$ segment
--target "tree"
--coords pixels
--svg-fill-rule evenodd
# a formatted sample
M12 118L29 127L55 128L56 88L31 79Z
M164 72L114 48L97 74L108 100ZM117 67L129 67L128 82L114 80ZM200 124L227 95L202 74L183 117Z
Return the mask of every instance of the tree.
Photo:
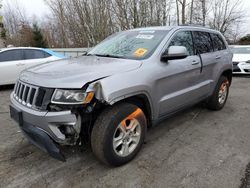
M234 26L241 22L243 17L244 17L244 14L242 10L242 1L240 0L213 0L212 3L212 8L211 17L209 21L209 23L210 27L220 31L222 33L226 35Z
M3 21L3 17L1 14L0 19L0 48L7 46L6 45L6 31ZM0 1L0 9L2 9L2 5Z
M21 24L19 31L20 32L12 37L13 44L15 44L17 46L22 46L29 47L33 46L34 42L33 38L33 34L31 26L27 24L23 23L24 24Z
M46 35L53 36L57 42L53 42L53 43L62 47L80 47L93 46L111 34L121 30L125 30L133 28L141 27L165 25L170 21L169 14L170 16L170 8L173 0L111 0L113 1L105 0L73 0L75 1L67 0L45 0L53 12L53 26L57 27L57 30L47 26L45 27L51 29L46 31Z
M7 1L3 10L3 15L4 21L6 28L7 31L8 29L9 36L14 35L18 33L20 29L20 26L28 24L28 19L26 15L25 9L16 1L18 0L12 0L10 4L10 1Z
M241 0L73 0L44 0L51 10L52 14L40 24L42 28L31 28L38 29L35 33L39 44L32 44L38 46L44 46L43 42L46 41L48 46L69 48L67 47L85 47L94 46L108 36L118 31L141 27L183 24L189 23L192 24L197 24L205 26L209 26L222 32L228 38L233 37L238 39L238 30L234 27L240 23L244 14L241 6ZM7 38L13 45L22 45L24 41L21 38L20 31L24 30L23 26L30 26L32 22L27 18L24 9L16 2L12 4L7 4L4 10L4 22L7 32Z
M47 44L40 29L36 23L32 25L34 26L33 27L32 29L34 44L33 46L36 47L46 48L47 46Z
M184 24L186 23L186 11L187 1L185 0L178 0L177 3L178 5L178 2L181 6L180 5L181 9L181 23ZM179 12L178 13L179 15Z
M241 38L240 39L238 43L238 44L243 45L250 45L250 34L247 35Z

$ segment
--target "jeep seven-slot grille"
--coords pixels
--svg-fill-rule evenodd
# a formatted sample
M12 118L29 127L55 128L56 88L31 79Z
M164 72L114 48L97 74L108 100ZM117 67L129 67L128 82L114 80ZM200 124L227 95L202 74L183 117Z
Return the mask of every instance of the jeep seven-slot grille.
M14 96L15 100L22 104L22 105L26 106L30 108L39 109L46 109L54 90L52 89L50 89L39 87L32 85L19 81L17 81L17 82L14 89Z

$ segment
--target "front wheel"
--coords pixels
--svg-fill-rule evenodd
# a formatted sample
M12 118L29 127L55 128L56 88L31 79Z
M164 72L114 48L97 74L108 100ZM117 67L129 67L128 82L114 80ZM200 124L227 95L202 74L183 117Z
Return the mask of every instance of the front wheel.
M108 108L104 110L97 119L94 125L91 136L91 143L92 149L97 158L103 162L110 165L115 166L119 166L128 162L134 158L141 148L144 141L146 132L147 124L146 118L142 110L137 106L132 104L126 103L121 103Z
M223 76L221 76L216 86L215 90L213 94L209 99L207 105L209 109L214 110L221 110L224 106L227 100L229 92L229 81L227 77Z

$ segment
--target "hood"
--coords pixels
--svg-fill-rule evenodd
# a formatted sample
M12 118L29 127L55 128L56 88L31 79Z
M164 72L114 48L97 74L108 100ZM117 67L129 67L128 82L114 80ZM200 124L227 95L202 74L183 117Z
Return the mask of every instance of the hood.
M234 54L233 57L233 62L245 62L249 60L250 60L250 54Z
M106 77L116 74L124 72L131 71L137 69L141 66L142 62L135 60L122 59L102 57L90 56L83 56L81 57L68 59L55 61L36 66L28 69L24 71L20 74L20 80L24 82L39 86L50 88L79 88L83 87L86 83Z

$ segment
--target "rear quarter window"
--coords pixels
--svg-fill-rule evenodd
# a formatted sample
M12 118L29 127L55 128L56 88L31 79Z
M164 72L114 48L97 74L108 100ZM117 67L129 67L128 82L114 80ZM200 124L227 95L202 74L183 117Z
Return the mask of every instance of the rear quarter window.
M211 33L210 34L211 38L213 43L214 51L218 51L226 49L226 46L221 36L217 34Z
M46 58L50 56L52 56L46 52L45 52L42 50L26 49L24 51L24 55L25 59L37 59Z
M201 53L199 54L213 52L213 50L214 52L213 47L212 41L209 34L210 33L198 31L194 31L193 34L194 44L196 53Z

